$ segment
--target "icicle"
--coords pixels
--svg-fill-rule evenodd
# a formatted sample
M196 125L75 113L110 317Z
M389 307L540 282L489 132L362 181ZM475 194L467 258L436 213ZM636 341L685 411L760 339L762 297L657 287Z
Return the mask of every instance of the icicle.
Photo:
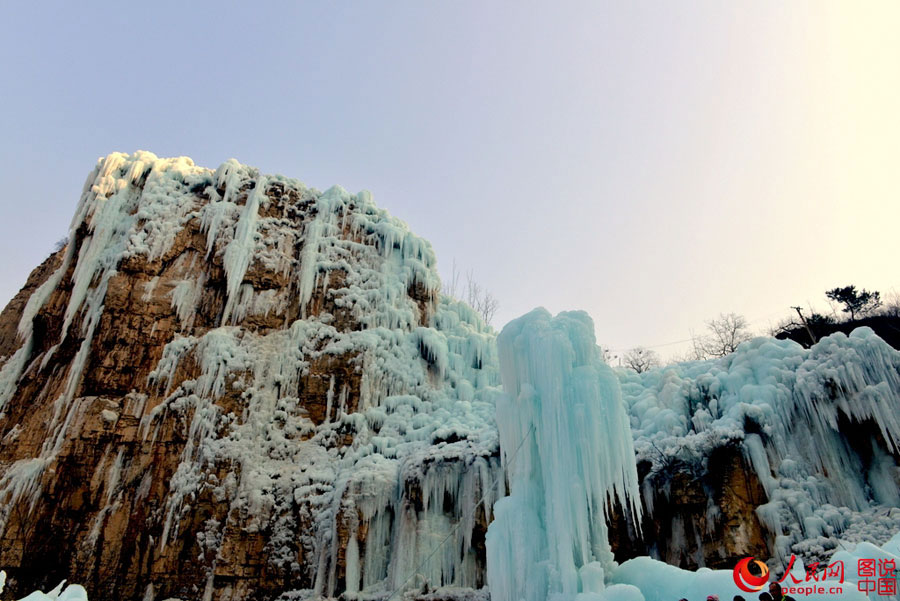
M265 197L266 177L260 177L248 199L236 226L234 237L225 252L224 263L227 279L226 295L227 299L221 323L227 323L239 288L251 261L256 244L255 239L260 205Z
M318 257L320 238L324 226L322 222L323 217L320 212L306 227L300 261L300 270L298 291L301 314L305 315L305 308L312 295L316 276L318 272Z

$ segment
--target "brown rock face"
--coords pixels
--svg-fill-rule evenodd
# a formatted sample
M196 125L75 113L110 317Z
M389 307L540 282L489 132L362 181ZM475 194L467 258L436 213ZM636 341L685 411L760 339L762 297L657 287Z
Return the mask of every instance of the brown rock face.
M746 556L767 557L771 554L770 536L757 517L755 509L766 501L766 496L756 474L744 459L739 445L735 444L717 448L709 457L706 471L675 461L652 474L648 463L638 464L642 485L643 518L639 534L618 508L610 525L610 543L619 562L638 556L649 555L673 565L688 569L703 567L730 570L738 559Z
M64 254L64 248L50 256L30 274L25 285L0 313L0 357L9 357L21 345L18 339L17 328L26 304L34 291L50 277L58 268Z
M354 538L353 586L399 578L406 565L391 557L390 539L366 540L376 521L382 537L406 528L414 558L429 550L415 538L416 521L437 513L454 523L459 517L456 497L429 509L406 498L410 491L419 496L430 469L458 461L492 475L499 470L496 441L474 445L471 431L461 431L438 459L426 456L434 432L452 415L463 422L481 393L478 385L462 405L446 395L460 379L495 384L496 375L462 360L469 374L453 372L455 352L435 323L448 323L463 347L487 348L491 332L470 311L439 301L431 248L361 196L334 189L322 194L286 178L265 176L231 161L213 173L183 159L161 160L146 153L134 156L112 155L100 163L78 209L84 219L68 246L40 265L0 317L0 391L0 567L9 573L7 588L14 596L52 587L64 578L84 585L95 599L271 599L289 590L310 589L321 595L336 595L346 587L348 542ZM482 585L483 561L472 577L434 571L432 584ZM444 348L432 365L420 355L419 346L435 343ZM410 430L391 416L394 410L420 416ZM472 539L481 546L487 522L483 510ZM475 498L487 484L476 478L466 494ZM428 415L439 406L451 407L443 422ZM393 515L406 506L408 525L397 524Z

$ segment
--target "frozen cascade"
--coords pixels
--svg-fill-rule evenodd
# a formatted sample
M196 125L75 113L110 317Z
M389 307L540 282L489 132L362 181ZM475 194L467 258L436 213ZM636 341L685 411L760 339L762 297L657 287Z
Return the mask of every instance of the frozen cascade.
M640 520L639 490L630 426L615 373L600 360L592 319L584 312L561 313L554 318L544 309L537 309L505 326L497 340L504 393L497 401L497 423L500 434L501 452L509 476L510 496L495 504L495 521L490 525L486 539L488 576L492 599L499 601L544 601L548 598L573 599L580 593L603 594L605 573L615 565L607 536L607 504L617 502Z

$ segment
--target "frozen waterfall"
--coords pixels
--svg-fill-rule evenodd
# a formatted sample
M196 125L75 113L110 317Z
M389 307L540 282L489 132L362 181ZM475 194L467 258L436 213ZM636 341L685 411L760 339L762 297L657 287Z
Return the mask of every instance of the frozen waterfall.
M600 593L604 587L604 575L613 565L606 524L607 504L616 501L640 519L640 504L632 436L617 377L600 359L591 318L584 312L566 312L553 317L542 307L508 324L497 339L504 393L495 406L503 461L508 474L511 495L495 504L495 520L490 526L486 538L488 581L493 601L544 601L551 597L571 599L580 593Z

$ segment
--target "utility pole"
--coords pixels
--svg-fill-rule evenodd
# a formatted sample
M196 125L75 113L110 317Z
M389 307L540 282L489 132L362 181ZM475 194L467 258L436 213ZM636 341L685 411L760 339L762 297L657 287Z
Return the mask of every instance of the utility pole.
M816 344L817 341L806 319L802 314L801 307L797 306L791 307L796 310L811 340L812 344Z

